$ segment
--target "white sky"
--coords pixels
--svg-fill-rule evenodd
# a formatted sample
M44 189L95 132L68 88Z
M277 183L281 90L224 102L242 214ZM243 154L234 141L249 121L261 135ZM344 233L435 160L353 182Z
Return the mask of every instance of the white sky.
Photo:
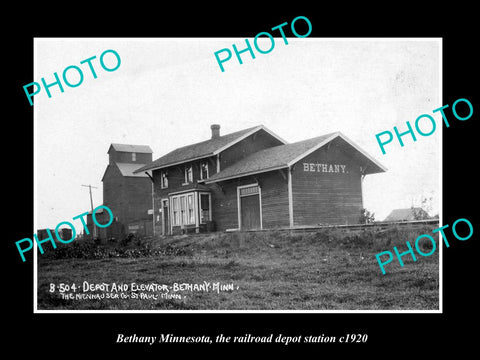
M190 39L132 38L81 39L75 38L46 39L36 38L35 81L40 82L43 76L48 84L54 81L53 73L57 72L60 78L67 65L78 65L84 72L84 82L74 89L64 85L64 94L55 86L51 88L52 98L48 98L44 89L34 99L36 139L36 228L53 228L58 224L91 209L88 189L80 184L91 184L99 188L93 190L94 206L102 204L102 177L108 163L107 151L111 143L143 144L151 146L154 160L175 148L210 139L210 124L219 123L223 134L262 124L287 141L294 142L336 131L340 131L389 169L386 173L366 176L364 183L364 206L375 214L376 220L383 220L392 209L409 207L423 196L433 197L432 214L439 213L442 120L439 114L431 111L443 105L441 97L441 39L354 39L288 38L288 46L278 37L273 51L263 55L255 51L256 58L252 59L248 52L242 55L243 65L239 64L234 55L230 61L224 63L225 73L220 71L213 52L236 45L240 49L244 48L245 38ZM437 121L437 130L429 137L418 136L415 143L409 135L404 137L405 146L401 148L396 139L386 147L386 155L382 154L375 138L377 133L397 127L406 131L406 120L413 124L420 114L431 114ZM116 71L106 72L100 67L99 56L107 49L114 49L121 57L121 65ZM87 64L79 65L81 61L94 55L98 56L93 62L98 78L93 79ZM74 70L68 73L71 82L75 82ZM78 232L82 229L80 221L74 220ZM110 53L105 58L106 62L114 58ZM270 47L267 43L259 45L263 49ZM428 132L428 124L420 127Z

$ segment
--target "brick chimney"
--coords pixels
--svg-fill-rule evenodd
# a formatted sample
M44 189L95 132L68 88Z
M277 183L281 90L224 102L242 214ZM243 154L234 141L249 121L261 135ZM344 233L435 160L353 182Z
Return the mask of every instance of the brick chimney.
M211 125L212 137L210 138L214 139L220 137L220 125L216 124L213 124Z

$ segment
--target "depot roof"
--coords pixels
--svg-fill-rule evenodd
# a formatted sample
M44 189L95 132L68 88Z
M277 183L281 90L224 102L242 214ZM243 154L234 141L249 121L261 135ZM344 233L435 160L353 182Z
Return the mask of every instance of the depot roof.
M383 172L387 170L384 166L379 163L344 135L340 132L336 132L301 141L272 147L253 153L205 180L206 184L222 181L255 174L290 167L308 155L335 140L342 146L352 150L352 157L360 163L365 164L365 168L364 175L369 174Z
M154 170L164 168L169 166L176 165L216 155L231 146L251 135L262 130L268 133L283 143L287 142L262 125L253 127L228 134L190 145L178 148L157 159L151 163L137 169L134 173L142 172L148 170Z

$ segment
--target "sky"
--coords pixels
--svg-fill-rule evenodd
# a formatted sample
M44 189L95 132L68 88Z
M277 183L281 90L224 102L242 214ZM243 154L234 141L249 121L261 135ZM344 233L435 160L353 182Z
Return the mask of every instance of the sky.
M83 70L84 80L77 88L65 86L62 94L57 86L50 87L51 99L43 89L34 97L35 165L35 229L53 228L62 221L72 221L79 233L82 228L81 222L71 218L90 210L89 191L81 184L92 184L94 207L102 204L102 177L108 163L107 151L111 143L150 145L155 159L176 148L209 139L211 135L210 124L220 124L223 134L262 124L288 142L294 142L337 131L341 132L388 169L385 173L366 175L363 185L364 207L375 214L375 220L382 220L394 209L419 205L422 198L433 198L429 205L431 215L440 213L442 115L431 111L442 106L441 89L441 38L389 39L308 38L288 38L288 46L279 38L275 38L275 47L269 54L260 54L254 49L256 58L252 59L248 52L242 54L243 65L234 56L224 64L225 72L221 71L213 53L236 44L239 49L245 48L245 38L35 38L34 81L52 83L55 71L61 77L65 68L73 64ZM406 120L414 126L416 117L429 113L437 122L436 132L427 137L418 136L415 143L409 135L403 137L405 146L401 147L396 139L385 147L387 153L383 155L374 135L384 131L407 130ZM109 49L115 50L121 58L119 69L109 72L103 70L99 62L100 54ZM79 62L96 55L92 63L98 76L95 80L87 65ZM106 67L114 67L117 61L110 52L104 58ZM69 70L67 79L74 84L79 80L74 70ZM270 44L268 39L260 39L259 48L268 49ZM431 125L422 122L419 126L427 133Z

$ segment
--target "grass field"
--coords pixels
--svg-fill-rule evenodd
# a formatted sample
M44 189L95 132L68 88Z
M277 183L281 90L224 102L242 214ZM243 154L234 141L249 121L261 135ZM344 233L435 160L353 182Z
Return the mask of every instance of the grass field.
M387 275L382 275L374 254L398 246L400 252L406 250L405 240L409 240L412 245L418 235L431 232L432 228L425 226L413 229L395 228L379 231L367 230L354 233L339 229L321 230L311 233L298 233L290 234L278 231L255 233L226 233L180 236L157 239L148 239L125 245L83 243L77 240L63 247L38 256L38 310L48 310L227 310L437 310L439 306L439 263L438 250L429 257L418 256L415 263L409 255L404 257L405 267L400 267L397 260L385 266ZM83 293L83 282L91 284L109 283L109 290L97 289L86 294L105 294L103 299L71 299L63 297L59 291L59 284L76 284L76 291L65 291L73 297ZM131 289L132 282L138 285L165 284L176 297L162 297L163 291ZM210 283L210 288L174 291L174 283L199 284ZM110 291L113 283L125 285L125 291ZM229 286L213 291L213 283ZM55 284L55 290L51 292L51 284ZM422 244L427 252L428 244ZM105 298L111 295L117 298Z

